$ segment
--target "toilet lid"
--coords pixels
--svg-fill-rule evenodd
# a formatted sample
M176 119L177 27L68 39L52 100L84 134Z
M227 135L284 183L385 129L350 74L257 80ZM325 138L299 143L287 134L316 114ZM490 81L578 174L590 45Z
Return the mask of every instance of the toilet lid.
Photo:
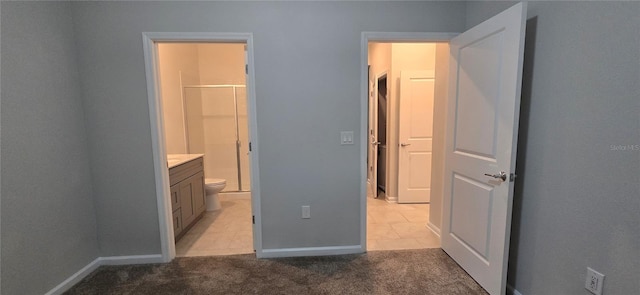
M207 178L205 180L205 184L221 184L226 183L226 181L225 179Z

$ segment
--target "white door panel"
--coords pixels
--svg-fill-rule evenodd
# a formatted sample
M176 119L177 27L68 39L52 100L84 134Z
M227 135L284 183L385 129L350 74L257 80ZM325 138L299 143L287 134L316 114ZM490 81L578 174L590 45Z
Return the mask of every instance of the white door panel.
M453 193L451 203L451 227L450 234L461 243L477 254L481 258L486 260L488 255L488 245L490 229L487 225L490 224L490 213L491 202L493 198L493 187L461 175L455 173L453 181Z
M520 3L451 40L450 47L450 88L447 112L445 162L445 181L443 205L442 248L455 260L484 288L491 294L504 294L506 290L506 277L510 234L513 185L508 175L514 173L521 84L526 4ZM506 181L485 175L499 175L501 171L507 174Z
M431 172L433 129L433 115L435 76L434 71L401 71L400 91L399 142L400 140L398 174L398 203L424 203L429 202L431 189Z
M464 70L459 72L458 85L459 93L458 98L457 115L465 120L456 120L455 151L467 151L495 158L495 148L497 119L498 94L500 66L501 46L503 34L499 32L469 45L459 48L459 64L464 64Z
M431 167L432 156L432 152L412 152L408 154L409 169L408 182L408 188L423 188L430 189L430 184L431 170L424 167Z

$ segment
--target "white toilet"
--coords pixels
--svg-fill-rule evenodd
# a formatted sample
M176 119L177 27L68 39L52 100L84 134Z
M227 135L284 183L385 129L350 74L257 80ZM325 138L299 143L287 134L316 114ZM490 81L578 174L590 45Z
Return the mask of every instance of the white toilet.
M224 179L206 178L205 181L206 203L206 211L212 211L219 210L221 207L220 201L218 195L218 193L224 189L226 185L226 180Z

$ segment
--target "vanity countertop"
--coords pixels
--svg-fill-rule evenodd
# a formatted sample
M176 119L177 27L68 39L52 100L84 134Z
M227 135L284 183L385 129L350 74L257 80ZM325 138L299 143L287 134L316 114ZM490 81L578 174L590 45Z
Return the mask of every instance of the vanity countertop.
M167 164L169 169L185 163L196 159L204 156L204 154L167 154Z

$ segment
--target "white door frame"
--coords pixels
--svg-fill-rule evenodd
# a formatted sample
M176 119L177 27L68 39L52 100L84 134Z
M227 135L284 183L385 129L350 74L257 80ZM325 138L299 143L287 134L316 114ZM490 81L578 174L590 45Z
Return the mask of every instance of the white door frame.
M386 101L386 110L389 110L390 102L390 93L389 89L390 81L390 69L383 71L378 75L375 75L375 86L376 96L374 99L374 103L378 104L380 95L378 90L379 88L379 82L380 78L385 77L386 81L386 85L385 86L387 93L385 93ZM374 192L374 198L378 197L377 191L379 186L379 178L377 177L379 168L379 158L380 144L376 144L376 160L374 172L376 175L376 184ZM389 165L388 149L385 146L385 198L386 200L387 184L389 183L388 178L388 173L386 173L387 168ZM378 143L380 142L379 137L380 137L379 122L380 119L379 114L379 104L376 108L376 114L374 114L376 117L376 132L375 136ZM385 125L387 125L387 129L385 131L385 138L387 138L388 131L388 122L389 114L387 114L386 119Z
M250 138L252 149L250 154L251 170L251 191L252 213L256 219L253 225L253 242L257 257L262 257L262 243L260 193L257 127L254 60L253 49L253 33L219 33L197 32L142 32L143 43L151 130L151 134L156 191L162 258L163 262L169 262L176 256L175 248L170 197L170 185L167 165L162 104L158 71L158 61L157 42L196 42L219 43L243 43L247 45L247 56L246 61L248 66L247 81L247 88Z
M366 230L367 224L366 220L367 216L367 196L367 151L369 139L367 127L368 121L368 42L406 43L431 42L448 42L460 33L442 32L362 32L361 37L361 64L360 69L361 103L360 134L365 136L360 136L360 165L361 169L360 186L360 237L363 252L366 252ZM387 141L387 145L394 144ZM442 210L442 208L437 209Z
M374 155L375 151L371 140L374 134L371 134L374 123L371 118L374 118L373 105L375 98L377 95L377 81L375 76L371 71L368 65L368 83L369 87L368 92L368 125L367 132L366 136L368 137L367 141L369 145L367 147L367 152L368 156L367 161L367 186L368 184L367 190L371 189L371 197L374 198L376 197L377 175L376 176L377 169L373 162L377 162L377 159ZM374 177L376 177L376 181L373 181ZM369 172L371 174L369 177ZM376 137L377 140L377 134Z
M387 92L385 95L387 98L386 108L389 109L388 88L388 81L389 75L387 70L386 70L375 76L375 73L370 73L367 75L373 74L374 83L373 86L373 90L375 94L370 104L378 104L380 95L378 91L379 87L379 80L383 77L387 78ZM375 153L373 164L372 178L375 177L375 184L372 188L372 198L378 198L377 192L379 185L378 171L379 167L378 163L379 161L379 151L380 145L376 143L373 153ZM375 133L374 135L376 142L380 143L379 138L380 131L378 127L379 125L379 106L375 106L375 111L367 116L374 116L376 119L374 123L375 127ZM371 146L371 135L369 132L372 128L370 125L367 134L368 138L367 141ZM388 157L385 151L385 167L389 166L388 165ZM385 184L388 183L387 179L387 175L385 172ZM370 180L367 175L367 181L371 181ZM373 184L367 183L369 185ZM370 119L369 117L366 119Z

